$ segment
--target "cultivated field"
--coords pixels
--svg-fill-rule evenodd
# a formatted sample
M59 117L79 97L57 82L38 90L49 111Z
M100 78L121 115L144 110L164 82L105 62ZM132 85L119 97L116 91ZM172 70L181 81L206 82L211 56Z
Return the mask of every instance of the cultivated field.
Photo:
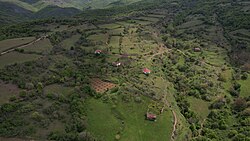
M94 90L98 93L102 93L115 87L116 85L112 83L103 81L102 80L97 78L93 78L91 81L91 85Z

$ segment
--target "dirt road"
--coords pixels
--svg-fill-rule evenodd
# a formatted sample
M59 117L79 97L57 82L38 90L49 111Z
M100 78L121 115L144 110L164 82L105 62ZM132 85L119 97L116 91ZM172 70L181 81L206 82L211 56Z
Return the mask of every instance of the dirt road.
M0 53L0 56L11 52L14 51L16 50L14 49L19 49L24 48L37 42L48 37L48 35L44 35L46 36L43 36L35 40L25 44L13 47L10 48Z

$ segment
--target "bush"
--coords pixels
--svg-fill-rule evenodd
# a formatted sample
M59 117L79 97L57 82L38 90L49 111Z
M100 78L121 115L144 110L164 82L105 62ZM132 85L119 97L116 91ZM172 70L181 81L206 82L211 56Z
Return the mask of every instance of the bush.
M39 122L44 118L43 115L42 115L38 112L34 112L31 114L31 118L34 120Z
M231 138L238 134L239 133L235 130L230 130L229 134L228 132L228 137Z
M244 72L241 77L242 80L244 80L248 79L248 73Z

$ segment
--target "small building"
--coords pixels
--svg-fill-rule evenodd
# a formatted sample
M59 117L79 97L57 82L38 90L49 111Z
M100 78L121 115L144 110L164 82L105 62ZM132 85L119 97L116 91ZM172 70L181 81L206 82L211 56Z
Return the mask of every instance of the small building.
M113 62L112 65L116 67L118 67L122 65L121 62Z
M151 70L147 69L149 68L144 68L143 71L144 75L145 73L146 75L151 73Z
M96 49L95 54L100 55L102 52L102 50L97 50Z
M146 116L147 120L154 121L156 120L157 116L156 115L151 113L147 113Z
M197 48L199 47L193 49L195 50L193 51L197 52L201 52L201 48Z

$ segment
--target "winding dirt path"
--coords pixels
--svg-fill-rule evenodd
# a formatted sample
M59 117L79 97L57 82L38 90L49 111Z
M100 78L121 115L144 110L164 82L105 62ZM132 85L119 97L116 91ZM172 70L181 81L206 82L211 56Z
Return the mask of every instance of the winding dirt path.
M175 111L171 109L172 113L174 117L174 124L172 133L171 137L171 141L172 139L174 141L176 129L177 129L177 125L178 121Z
M15 51L15 49L19 49L24 48L37 42L48 37L48 35L44 35L46 36L43 36L35 40L25 44L13 47L10 48L0 53L0 57L2 55L4 55L11 52Z
M171 136L171 140L174 141L175 135L175 133L177 129L178 119L176 113L173 109L170 104L167 100L166 97L168 95L164 95L163 100L163 101L165 104L162 110L161 109L161 113L164 111L165 107L165 105L170 109L174 118L174 123L172 132Z

